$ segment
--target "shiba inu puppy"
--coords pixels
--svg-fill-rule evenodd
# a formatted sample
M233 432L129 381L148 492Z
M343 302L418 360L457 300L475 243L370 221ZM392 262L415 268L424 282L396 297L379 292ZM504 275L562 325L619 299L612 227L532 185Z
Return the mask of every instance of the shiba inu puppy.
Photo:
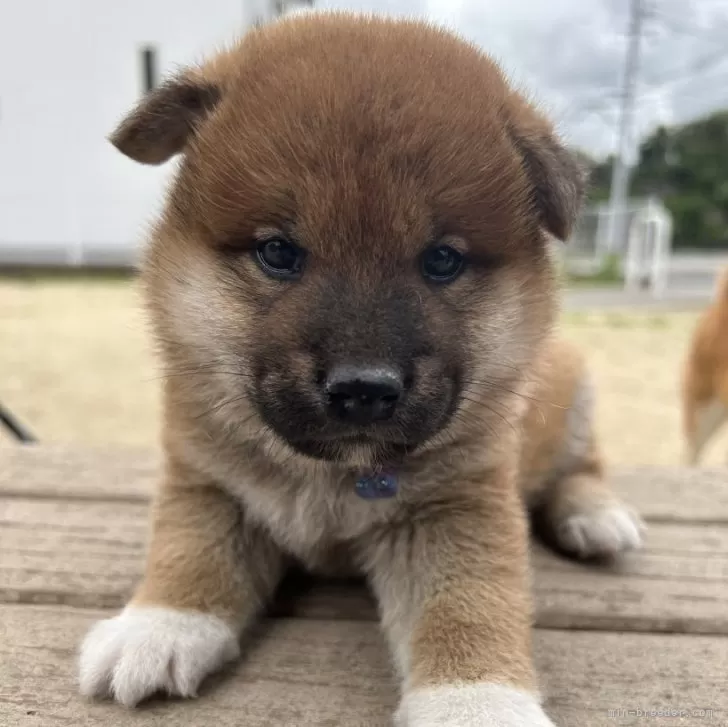
M123 613L94 626L81 648L82 693L113 698L130 707L158 690L191 697L204 677L239 654L238 636L265 606L292 560L327 575L345 566L366 576L378 600L383 628L403 683L397 722L407 727L552 725L541 706L532 666L527 521L522 489L545 511L562 546L579 555L614 552L634 543L637 524L612 497L592 496L600 481L589 434L579 441L579 412L588 412L580 369L559 369L559 347L548 339L556 307L549 238L567 239L583 193L583 173L539 113L508 85L501 71L481 50L444 30L413 21L314 12L255 29L233 47L173 78L144 97L111 138L122 153L144 164L158 164L180 154L180 165L143 267L148 305L166 371L163 440L167 468L153 504L151 540L144 579ZM529 411L541 387L556 389L576 416L543 420ZM544 441L535 452L520 445L523 421ZM522 474L521 459L542 474L530 479ZM540 457L551 446L551 466Z
M701 316L692 337L684 372L683 385L683 412L684 434L687 447L686 458L688 464L697 464L705 447L728 420L728 269L722 273L714 300Z

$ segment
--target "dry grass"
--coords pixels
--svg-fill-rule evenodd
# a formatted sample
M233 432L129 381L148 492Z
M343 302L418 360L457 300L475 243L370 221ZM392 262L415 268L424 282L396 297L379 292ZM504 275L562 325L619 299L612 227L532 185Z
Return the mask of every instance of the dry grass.
M159 416L158 392L159 384L135 285L125 280L72 279L0 280L0 399L28 424L42 440L73 442L148 445L156 442ZM607 456L613 464L678 464L682 449L679 425L678 382L685 348L696 317L691 314L569 314L564 317L564 333L580 344L589 356L599 395L598 422ZM726 435L709 450L707 462L723 463L728 446Z
M157 437L159 414L157 375L136 287L127 280L103 280L43 279L28 282L0 278L0 398L40 439L68 442L143 444L153 443Z
M698 315L694 313L676 313L662 314L612 312L588 314L567 313L562 322L562 329L569 338L579 344L588 357L592 374L597 386L597 422L604 450L610 463L630 465L642 464L677 465L682 463L683 443L681 431L680 381L685 354ZM704 455L704 464L725 464L728 453L728 430L714 440Z

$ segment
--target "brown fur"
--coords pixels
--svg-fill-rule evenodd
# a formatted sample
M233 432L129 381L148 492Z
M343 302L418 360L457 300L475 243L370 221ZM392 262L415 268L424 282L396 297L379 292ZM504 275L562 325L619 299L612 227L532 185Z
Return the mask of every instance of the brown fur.
M499 682L532 689L526 517L518 486L520 424L523 413L529 438L521 454L523 490L558 509L573 477L588 477L577 502L600 480L600 466L592 434L583 450L565 451L566 410L583 377L582 362L566 345L547 342L556 307L546 232L565 239L575 218L583 186L581 172L535 109L509 88L499 69L475 47L426 24L331 15L283 21L252 32L234 47L155 92L123 123L112 139L126 155L155 164L184 149L180 170L153 238L144 271L149 305L166 372L164 445L168 472L157 496L147 573L133 603L209 611L241 629L263 607L291 558L322 573L338 572L343 562L367 576L380 603L382 621L407 690L417 686L464 681ZM416 359L412 406L420 414L406 423L423 441L398 462L399 492L397 498L363 501L352 490L359 471L383 456L377 444L339 447L334 458L312 459L273 432L287 423L260 414L295 384L302 400L313 395L317 355L364 355L370 352ZM249 256L258 229L293 225L311 260L301 280L287 285L263 276ZM459 280L435 290L426 287L413 263L428 240L447 238L473 261ZM465 370L454 414L446 415L450 371ZM538 359L537 386L529 389L530 370Z
M713 302L702 314L694 332L685 366L683 382L683 416L684 434L687 446L687 461L691 464L697 463L704 448L713 436L728 419L728 269L721 276L716 297Z
M521 487L531 505L539 501L546 483L567 475L581 473L602 477L603 469L590 414L593 395L585 360L578 348L560 337L553 337L545 345L533 368L530 404L523 420L523 431L520 464ZM574 413L577 396L588 398L586 411L573 432L569 432L570 418ZM572 455L565 452L565 447Z
M594 415L595 393L584 358L578 348L566 340L554 337L544 347L534 367L531 403L523 421L523 431L519 471L521 491L529 508L538 515L537 524L546 530L542 532L552 544L565 548L559 541L558 531L572 516L593 512L598 509L622 504L605 479L605 470L595 428Z

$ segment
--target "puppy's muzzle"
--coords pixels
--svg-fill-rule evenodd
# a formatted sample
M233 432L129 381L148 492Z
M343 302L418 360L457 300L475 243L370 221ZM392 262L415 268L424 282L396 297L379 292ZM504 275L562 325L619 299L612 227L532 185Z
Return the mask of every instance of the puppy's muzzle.
M354 425L366 425L391 419L405 394L405 382L401 373L395 368L384 364L374 365L362 365L344 364L332 367L325 377L323 385L326 399L326 412L329 417Z

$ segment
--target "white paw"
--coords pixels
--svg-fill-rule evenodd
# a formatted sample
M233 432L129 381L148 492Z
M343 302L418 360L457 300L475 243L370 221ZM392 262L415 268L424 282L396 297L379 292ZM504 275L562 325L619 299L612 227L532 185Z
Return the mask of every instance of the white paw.
M470 684L455 684L418 689L405 694L395 719L398 727L556 727L543 711L535 694L496 683L474 683Z
M126 706L131 707L158 691L164 691L171 695L193 698L203 678L239 655L239 646L235 633L225 622L215 616L192 611L180 611L158 607L138 607L128 606L119 616L96 623L83 641L80 657L80 691L87 697L110 696Z
M637 513L621 503L616 502L596 507L589 511L572 514L556 527L556 535L562 547L582 558L613 556L621 552L641 548L645 525Z

